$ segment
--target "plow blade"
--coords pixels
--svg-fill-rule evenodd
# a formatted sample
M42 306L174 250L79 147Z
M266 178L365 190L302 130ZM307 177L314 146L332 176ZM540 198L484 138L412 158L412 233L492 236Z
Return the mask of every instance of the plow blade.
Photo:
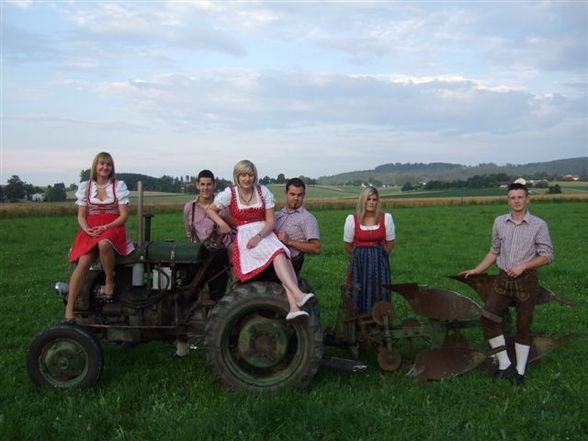
M448 277L466 284L476 291L482 300L486 301L486 299L492 290L496 276L484 273L469 276L468 279L460 275L450 275ZM561 304L573 307L577 306L577 302L562 296L557 295L548 289L539 285L539 289L536 304L541 304L553 301L555 301Z
M555 350L560 345L568 342L577 336L575 332L558 337L545 335L532 336L532 343L528 359L528 363L534 362L542 358ZM512 360L516 359L514 344L514 338L510 337L507 340L507 348L510 359Z
M465 348L453 347L443 347L424 350L417 355L414 363L407 375L408 376L423 382L429 380L439 380L459 375L475 368L481 364L492 355L505 349L504 345L486 352L478 351Z
M432 319L443 320L466 320L481 315L497 323L501 323L502 317L485 310L472 300L462 295L455 292L441 289L424 287L415 283L402 283L397 284L384 285L385 287L398 293L405 298L411 306L415 313Z

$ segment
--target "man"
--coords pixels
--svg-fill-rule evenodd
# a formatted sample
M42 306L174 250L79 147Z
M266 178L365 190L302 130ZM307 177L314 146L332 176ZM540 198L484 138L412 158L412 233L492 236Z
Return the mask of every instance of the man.
M527 187L523 183L515 182L508 187L508 202L510 213L496 218L493 226L491 250L475 268L460 273L466 278L471 275L482 273L494 263L498 266L499 272L492 291L487 298L484 308L490 312L500 315L511 305L515 305L517 317L517 328L515 341L516 369L505 350L495 354L500 366L494 377L507 379L516 385L523 384L526 365L532 341L531 326L538 288L537 268L548 264L553 261L553 247L546 222L539 218L531 215L527 209L529 198ZM500 325L485 318L481 318L484 335L492 348L504 346L506 342Z
M199 172L196 183L198 194L195 199L186 203L183 208L185 232L189 240L194 243L214 242L215 246L226 248L230 245L231 239L229 235L221 235L214 221L207 216L208 207L214 202L214 193L216 186L214 174L206 169ZM229 275L227 270L211 276L212 280L208 284L209 297L214 300L218 300L224 295ZM181 357L189 355L189 347L186 337L179 337L177 343L176 356ZM218 261L210 267L217 268L222 267L229 268L228 256L226 252L220 251L217 256ZM229 219L229 210L225 209L218 213L225 219Z
M281 210L276 213L276 220L275 227L279 239L290 249L293 266L297 275L300 271L304 261L304 254L320 254L321 249L319 229L318 223L315 217L303 207L305 192L305 184L300 178L292 178L287 181L285 189L285 205Z

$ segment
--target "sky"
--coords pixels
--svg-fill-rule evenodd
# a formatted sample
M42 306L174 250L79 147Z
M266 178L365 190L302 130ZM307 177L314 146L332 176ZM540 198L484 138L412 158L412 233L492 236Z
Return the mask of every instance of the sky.
M426 162L520 164L588 155L587 64L588 1L271 1L230 2L226 1L63 1L1 0L1 184L16 174L23 181L37 185L78 183L81 170L89 168L95 154L106 150L113 155L117 172L140 173L156 177L196 175L204 167L229 180L235 163L243 158L255 162L260 177L277 175L318 177L356 170L367 170L386 163Z

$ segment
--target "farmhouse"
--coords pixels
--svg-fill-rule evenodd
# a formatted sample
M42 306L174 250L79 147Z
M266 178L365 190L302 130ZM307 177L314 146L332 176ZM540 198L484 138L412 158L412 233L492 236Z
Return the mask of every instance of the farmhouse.
M31 195L31 200L34 202L44 202L46 199L46 195L43 193L35 193Z

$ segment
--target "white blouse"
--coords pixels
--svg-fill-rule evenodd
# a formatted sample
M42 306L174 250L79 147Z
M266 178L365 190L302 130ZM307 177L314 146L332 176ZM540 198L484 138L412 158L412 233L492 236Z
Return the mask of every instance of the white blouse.
M232 196L231 187L226 187L223 191L216 195L214 200L214 204L220 209L227 207L231 204ZM265 208L267 209L275 207L275 199L273 195L269 189L265 185L260 185L262 195L265 201ZM245 205L240 202L239 198L237 198L237 202L239 209L256 208L261 206L261 201L259 200L258 193L257 189L255 187L254 192L255 196L254 197L256 201L254 204L249 205ZM238 190L236 186L232 188L234 188L237 193Z
M90 195L90 201L97 204L112 203L114 200L113 186L110 182L105 188L107 199L101 200L97 198L98 188L96 181L81 181L75 194L76 198L76 205L81 206L87 206L87 195L88 183L91 182ZM123 180L116 180L116 195L119 205L129 204L129 198L130 192Z
M345 222L344 227L344 231L343 238L344 242L353 243L355 232L355 224L354 215L348 215ZM395 240L395 227L391 213L385 213L384 219L385 223L386 241L390 241ZM367 226L360 225L360 229L366 231L379 229L379 224Z

